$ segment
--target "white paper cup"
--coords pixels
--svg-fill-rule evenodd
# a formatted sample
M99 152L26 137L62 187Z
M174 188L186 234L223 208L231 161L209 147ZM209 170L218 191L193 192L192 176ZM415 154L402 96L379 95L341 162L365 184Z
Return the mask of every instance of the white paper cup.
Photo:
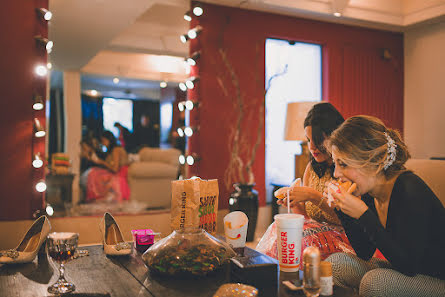
M224 217L224 226L226 242L230 244L234 248L244 248L246 243L247 230L248 226L248 219L247 215L243 212L239 211L235 211L228 214Z
M299 214L279 214L274 216L275 223L277 228L277 246L280 271L287 272L295 272L299 270L300 263L301 245L304 220L304 216Z

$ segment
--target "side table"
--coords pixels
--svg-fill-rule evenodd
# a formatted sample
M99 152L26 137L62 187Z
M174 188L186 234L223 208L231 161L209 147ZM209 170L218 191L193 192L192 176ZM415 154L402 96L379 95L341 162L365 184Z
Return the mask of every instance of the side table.
M46 199L47 203L51 204L55 210L64 210L64 203L68 202L72 202L72 185L75 175L70 173L68 174L48 174L46 177L47 190L46 193Z

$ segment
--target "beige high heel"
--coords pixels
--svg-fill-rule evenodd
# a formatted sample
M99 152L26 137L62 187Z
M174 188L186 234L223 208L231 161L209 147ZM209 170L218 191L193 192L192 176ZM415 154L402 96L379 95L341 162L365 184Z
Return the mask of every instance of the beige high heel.
M102 234L102 238L104 250L105 254L114 256L121 255L129 255L132 251L132 244L125 242L123 238L122 234L114 218L111 214L107 212L104 216L100 224L100 229Z
M14 249L4 251L0 251L0 264L6 264L25 263L32 262L36 256L40 248L45 241L51 229L50 222L46 216L42 216L35 220L29 229L18 246Z

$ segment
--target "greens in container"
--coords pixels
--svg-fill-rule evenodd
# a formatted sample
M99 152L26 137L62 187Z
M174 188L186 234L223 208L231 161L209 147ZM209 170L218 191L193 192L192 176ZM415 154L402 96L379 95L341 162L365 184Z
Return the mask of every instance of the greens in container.
M142 257L145 263L149 268L151 272L170 276L177 275L203 276L216 270L228 262L230 258L234 257L236 254L230 246L207 233L205 230L196 228L187 228L174 231L168 236L157 242L144 253Z

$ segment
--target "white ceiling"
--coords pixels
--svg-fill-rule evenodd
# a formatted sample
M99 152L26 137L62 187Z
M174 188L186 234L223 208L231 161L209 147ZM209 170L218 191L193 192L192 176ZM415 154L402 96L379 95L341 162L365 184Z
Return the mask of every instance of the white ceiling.
M169 55L184 58L188 53L188 45L179 42L179 36L187 32L189 25L183 18L183 14L189 9L191 3L187 0L49 0L49 9L54 13L49 28L49 39L54 41L54 48L49 58L55 68L61 70L79 70L83 72L108 75L116 75L153 80L161 80L165 79L178 82L184 80L186 76L185 69L178 66L175 70L160 70L156 68L147 68L135 67L135 63L141 64L148 59L156 59L156 55ZM308 18L396 31L402 31L410 26L445 16L445 0L285 0L202 0L204 2ZM338 18L333 16L334 11L342 12L342 17ZM108 61L112 65L104 66L102 61ZM96 68L99 59L101 67ZM125 58L119 59L120 52ZM177 63L183 63L180 58Z

